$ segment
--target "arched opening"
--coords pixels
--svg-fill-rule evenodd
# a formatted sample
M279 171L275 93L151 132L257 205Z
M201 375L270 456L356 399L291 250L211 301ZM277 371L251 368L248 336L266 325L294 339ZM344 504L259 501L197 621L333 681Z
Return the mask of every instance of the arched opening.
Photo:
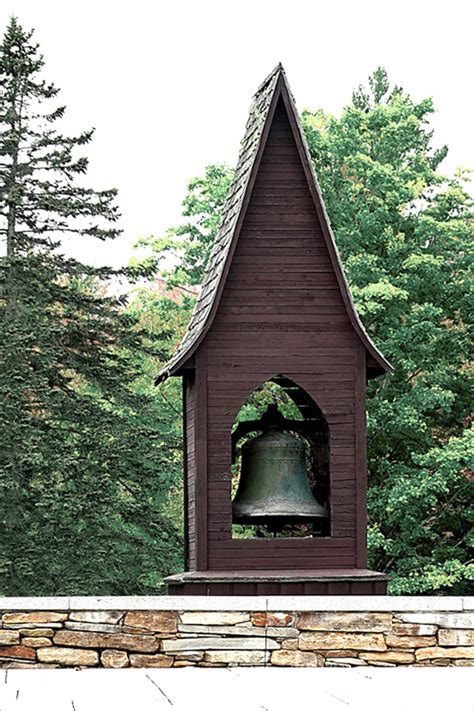
M263 383L252 392L237 414L232 429L232 489L233 511L232 538L314 537L330 536L329 426L323 413L308 393L294 381L280 374Z

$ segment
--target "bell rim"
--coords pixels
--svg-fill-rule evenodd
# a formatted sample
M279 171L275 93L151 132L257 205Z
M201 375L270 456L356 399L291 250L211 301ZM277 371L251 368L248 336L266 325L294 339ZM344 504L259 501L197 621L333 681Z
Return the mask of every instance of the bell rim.
M329 518L329 512L320 504L320 509L315 511L288 512L283 509L278 510L255 512L253 513L233 510L232 519L234 523L245 523L250 525L257 524L260 519L261 522L268 521L277 520L288 523L292 520L299 522L324 519Z
M276 523L280 525L289 525L294 524L313 523L320 521L326 520L330 517L328 513L320 513L322 514L282 515L263 515L248 517L250 516L233 516L232 523L238 525L270 525Z

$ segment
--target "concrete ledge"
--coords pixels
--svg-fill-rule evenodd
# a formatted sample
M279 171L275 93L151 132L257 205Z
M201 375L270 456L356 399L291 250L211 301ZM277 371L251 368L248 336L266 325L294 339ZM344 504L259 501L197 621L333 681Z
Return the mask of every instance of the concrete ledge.
M368 596L239 596L118 596L108 597L79 596L75 597L0 597L0 610L53 610L57 611L78 610L137 610L230 611L250 609L257 612L269 610L316 611L459 611L474 609L474 597Z

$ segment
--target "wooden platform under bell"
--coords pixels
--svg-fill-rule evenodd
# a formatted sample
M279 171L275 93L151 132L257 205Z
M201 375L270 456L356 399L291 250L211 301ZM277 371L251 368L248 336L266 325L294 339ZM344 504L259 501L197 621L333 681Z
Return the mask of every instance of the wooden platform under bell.
M332 570L268 571L263 570L233 571L194 571L170 576L166 579L169 595L371 595L385 595L387 591L387 575L364 569L346 569Z

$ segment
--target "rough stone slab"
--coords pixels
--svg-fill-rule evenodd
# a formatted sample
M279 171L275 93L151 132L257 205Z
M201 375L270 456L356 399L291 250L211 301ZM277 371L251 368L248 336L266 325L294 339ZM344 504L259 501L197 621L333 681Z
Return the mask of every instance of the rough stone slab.
M148 635L135 635L119 633L113 634L60 630L54 635L54 643L60 645L78 647L90 647L103 649L107 648L122 649L141 652L156 652L159 648L159 641L154 636Z
M298 649L298 639L286 639L281 641L281 648L284 649L290 650L294 650Z
M474 666L474 659L468 660L470 659L463 659L461 660L454 660L453 663L455 666L472 667Z
M268 637L279 639L296 639L299 634L297 629L295 628L271 627L267 627L266 630Z
M20 633L15 630L6 630L0 629L0 645L13 645L20 642Z
M326 666L341 666L339 665L348 666L366 666L367 662L362 659L355 657L326 657Z
M218 635L235 636L266 637L266 632L265 628L256 628L250 625L249 626L235 625L211 625L189 624L180 624L178 626L178 633L182 633L212 636ZM297 634L297 630L293 631Z
M44 625L46 623L59 623L67 620L68 616L66 612L62 613L49 611L33 611L29 612L5 612L2 617L2 621L4 625L11 624L17 624L40 623Z
M437 644L437 640L436 636L428 636L408 635L404 636L400 635L385 635L386 642L389 647L402 648L419 648L431 646L435 646Z
M124 611L99 611L89 610L87 611L72 611L69 615L69 620L72 621L86 623L117 625L124 616Z
M16 659L35 660L36 658L35 650L31 648L20 645L16 645L12 646L5 646L0 647L0 659L4 658L11 659Z
M22 645L33 648L49 647L53 644L50 638L44 637L23 637L22 641Z
M250 619L250 613L244 612L185 612L179 616L181 624L187 624L207 626L214 625L232 625L249 621Z
M326 662L325 667L330 668L349 668L352 666L349 664L339 663L327 663Z
M395 668L398 666L394 663L384 662L374 660L370 662L370 666L373 667L388 667Z
M279 645L273 640L265 639L264 637L256 638L202 638L192 638L162 641L162 650L169 653L197 650L260 650L265 649L269 650L278 649Z
M390 632L392 624L392 614L383 612L364 612L360 613L346 612L302 612L296 625L299 629L304 630L349 631L370 631L371 633L380 632Z
M183 652L177 653L173 655L176 661L177 660L191 662L198 662L203 660L204 656L204 651L194 651L190 652Z
M16 661L14 662L0 662L0 669L59 669L61 665L55 664L51 664L32 662L33 661L27 662Z
M112 624L94 623L83 622L67 621L64 624L64 628L77 631L94 632L101 632L110 634L124 631L121 625Z
M37 650L38 658L40 662L49 663L57 663L61 665L72 666L96 666L99 662L99 656L97 651L85 649L73 649L65 647L50 647Z
M3 624L3 629L20 630L29 630L42 629L45 623L10 623L8 624L7 623ZM59 623L47 623L49 629L59 630L63 628L63 624L58 622Z
M445 612L419 612L415 613L401 613L396 616L405 622L420 624L432 624L447 628L474 629L474 612L464 612L458 613L454 612L450 614Z
M272 652L271 658L271 662L273 666L294 667L320 667L324 666L324 657L314 652L295 650L296 651L282 649Z
M55 629L38 627L32 628L23 628L23 627L19 629L20 635L30 637L51 637L55 634Z
M413 652L401 651L394 651L390 650L385 652L360 652L360 658L370 663L377 662L395 664L409 664L415 662L415 656Z
M261 651L207 651L204 656L206 662L210 664L218 664L223 663L231 666L235 665L244 666L260 666L268 662L270 654L269 652Z
M466 610L474 610L474 596L469 596L471 597L463 597L462 600L463 609Z
M246 627L242 626L224 625L210 625L178 624L178 633L194 633L211 636L213 635L236 636L264 637L266 636L280 638L296 638L298 635L298 630L294 628L274 627L263 628L250 626Z
M284 627L293 625L295 621L295 615L285 612L276 612L268 613L256 612L251 615L251 620L253 625L259 627Z
M299 639L299 648L302 650L311 650L315 651L322 650L347 649L358 650L368 650L381 651L386 650L386 644L383 634L379 633L372 634L368 633L324 632L302 632Z
M330 650L322 650L321 653L324 657L346 657L351 653L347 651L349 650L343 649L344 650L339 649L334 649ZM353 652L353 656L357 656L358 652Z
M176 632L177 628L178 616L177 612L173 611L132 611L127 613L124 619L124 625L129 627L142 628L151 631L163 633Z
M173 657L162 654L130 654L130 665L137 668L166 667L171 667L173 664Z
M438 632L439 645L444 646L459 646L468 645L474 646L474 630L442 629Z
M418 624L402 623L394 622L392 626L392 634L400 635L404 636L409 635L415 635L430 636L436 634L438 629L437 625L422 624Z
M419 649L415 651L416 659L420 661L431 659L444 659L449 658L456 659L474 659L474 647L430 647L428 648Z
M103 651L100 656L101 666L108 668L124 668L130 666L128 655L125 651L121 650L112 649L108 649Z

